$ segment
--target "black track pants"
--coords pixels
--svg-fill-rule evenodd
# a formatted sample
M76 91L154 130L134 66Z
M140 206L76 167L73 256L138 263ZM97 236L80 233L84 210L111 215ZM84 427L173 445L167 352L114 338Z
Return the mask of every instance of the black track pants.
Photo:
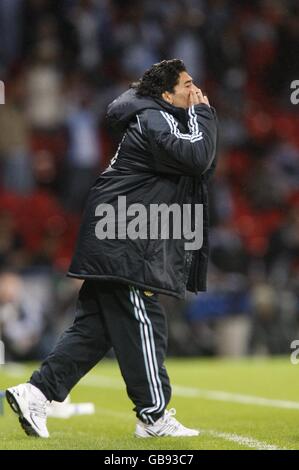
M134 405L137 416L146 423L152 423L162 416L171 396L171 390L168 376L164 364L167 345L167 326L164 311L159 303L157 294L148 295L143 291L132 286L111 282L85 281L80 291L74 323L62 336L53 351L42 364L40 370L33 373L30 382L41 390L49 400L63 401L71 390L84 375L104 357L111 347L113 347L127 388L127 392Z

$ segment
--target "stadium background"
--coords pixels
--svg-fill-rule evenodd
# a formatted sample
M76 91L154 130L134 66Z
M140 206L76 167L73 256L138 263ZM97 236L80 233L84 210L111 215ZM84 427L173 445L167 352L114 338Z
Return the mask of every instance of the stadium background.
M105 124L105 107L152 64L166 58L182 58L197 85L206 91L219 116L221 137L218 168L211 187L211 255L208 293L197 296L189 295L185 302L162 298L168 312L170 338L169 353L173 355L200 356L274 354L290 354L290 342L299 336L299 107L291 103L291 82L299 78L299 8L296 0L226 0L127 0L0 0L0 78L6 85L6 104L0 106L0 331L5 344L7 360L40 360L52 347L61 331L72 321L76 297L80 283L65 277L75 241L86 192L98 173L108 165L117 145Z

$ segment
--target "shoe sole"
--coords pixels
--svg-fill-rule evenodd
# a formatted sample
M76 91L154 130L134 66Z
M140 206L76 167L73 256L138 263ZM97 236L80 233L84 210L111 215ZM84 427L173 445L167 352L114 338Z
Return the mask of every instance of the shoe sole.
M200 433L196 435L191 435L175 436L171 435L165 436L152 435L148 434L146 435L142 435L135 433L134 432L134 437L138 439L145 439L149 438L151 439L160 438L158 439L165 438L185 438L190 437L188 438L197 437L201 434Z
M40 437L38 434L31 425L26 418L25 419L17 401L14 396L10 391L6 390L5 395L6 395L6 399L10 407L14 413L18 415L19 419L19 422L22 428L26 434L27 435L31 437Z

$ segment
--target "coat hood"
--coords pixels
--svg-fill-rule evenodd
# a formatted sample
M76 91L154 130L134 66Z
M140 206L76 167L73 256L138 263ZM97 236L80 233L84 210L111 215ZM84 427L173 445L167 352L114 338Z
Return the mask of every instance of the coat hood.
M108 123L116 132L121 133L125 132L131 120L133 120L138 113L145 109L154 109L166 111L173 115L184 124L187 125L187 112L185 109L173 106L162 99L142 96L137 96L135 88L130 88L113 101L108 107L107 116L106 116Z

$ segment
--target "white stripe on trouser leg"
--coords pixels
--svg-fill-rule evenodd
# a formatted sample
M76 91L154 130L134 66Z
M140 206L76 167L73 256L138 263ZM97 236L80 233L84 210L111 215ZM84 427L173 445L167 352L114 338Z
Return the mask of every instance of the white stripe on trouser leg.
M144 326L148 325L150 345L150 348L147 348L147 351L152 351L148 358L148 362L150 366L150 370L152 373L152 378L154 385L155 394L157 397L157 401L153 407L146 408L141 410L141 414L143 413L150 414L157 413L161 411L165 408L165 400L161 381L159 375L159 370L157 362L153 330L151 322L147 314L143 299L142 298L138 289L133 288L138 309L138 313Z
M153 403L155 402L155 397L152 383L151 378L149 367L147 360L146 345L145 335L148 337L148 333L146 334L143 327L138 314L138 309L136 305L135 306L134 294L130 287L130 298L134 308L134 313L137 320L139 324L139 328L140 332L142 348L143 355L145 368L148 382L149 383L150 391ZM143 416L143 417L148 424L149 420L153 425L153 420L151 417Z
M140 295L138 291L134 288L135 295L135 299L140 319L144 327L149 334L147 337L148 341L146 350L148 354L147 360L149 364L149 368L151 373L151 377L154 387L156 401L152 402L156 404L152 407L146 408L146 410L154 410L159 409L162 402L161 397L158 386L157 373L157 369L155 366L155 347L153 339L153 335L151 322L146 320L144 312L141 306ZM144 412L144 410L141 411Z
M137 316L143 331L142 340L144 343L143 350L146 354L144 356L145 364L148 364L148 368L150 376L150 383L152 384L154 392L154 397L153 402L154 406L146 408L140 411L140 414L143 418L148 419L152 422L154 421L149 414L159 410L164 400L164 397L161 398L159 387L159 383L160 379L157 380L157 375L158 371L155 367L155 350L154 341L151 322L146 320L144 314L142 310L139 295L133 287L134 298L134 302L136 309Z
M136 289L132 288L133 296L134 300L132 301L134 306L135 315L140 323L140 329L142 332L141 337L146 369L149 373L148 377L150 386L154 391L154 398L152 392L152 397L154 406L146 408L141 410L140 415L146 420L154 421L148 413L158 412L162 410L165 405L165 401L162 386L158 372L157 360L156 359L153 331L151 323L147 315L143 300L142 299L139 292L136 292Z
M137 306L134 298L135 294L130 286L130 299L133 305L134 309L134 313L136 318L139 323L139 326L142 346L144 362L148 381L150 390L150 392L153 403L155 403L155 396L152 382L151 375L147 358L148 358L147 349L147 344L150 342L145 340L148 338L148 331L145 331L144 325L143 324L140 320L138 312L138 308ZM151 422L153 425L153 420L151 417L143 416L143 417L146 421L147 422Z

